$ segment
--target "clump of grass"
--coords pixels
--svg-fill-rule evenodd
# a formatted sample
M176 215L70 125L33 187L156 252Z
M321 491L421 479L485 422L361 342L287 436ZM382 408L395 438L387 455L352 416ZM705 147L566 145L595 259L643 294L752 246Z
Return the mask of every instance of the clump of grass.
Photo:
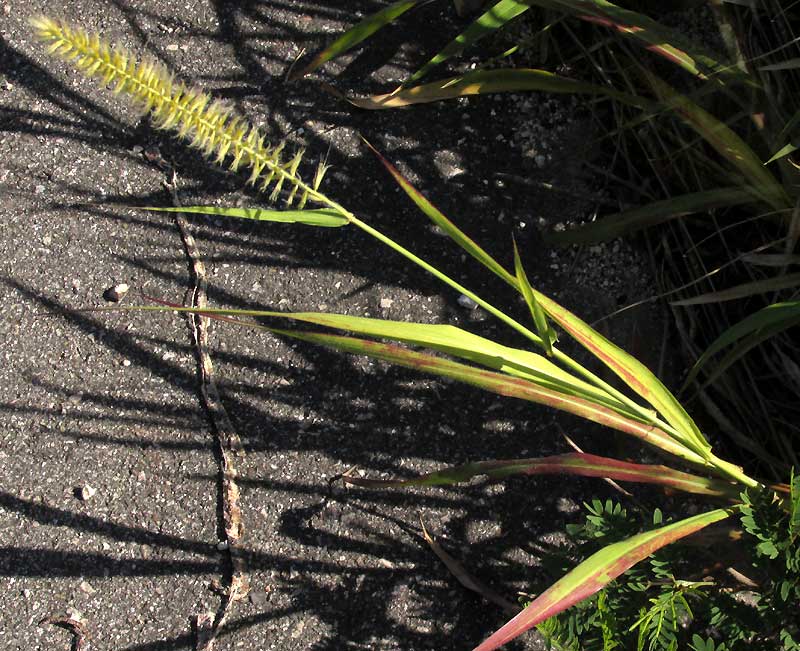
M655 528L603 545L538 596L526 609L477 647L477 651L492 651L530 628L603 590L609 583L662 548L728 518L744 507L743 489L793 511L792 522L796 524L799 500L794 489L789 500L713 452L711 443L678 400L649 369L550 298L532 288L516 248L514 274L504 268L425 198L385 159L380 160L409 198L462 249L521 295L529 308L529 324L520 322L363 221L317 189L325 170L322 165L310 186L298 176L300 154L285 163L280 158L282 146L268 147L258 129L204 92L175 81L167 69L153 62L136 63L131 53L106 46L99 37L45 17L33 22L38 34L52 52L75 62L78 68L129 97L151 114L157 127L172 129L217 162L251 169L250 182L265 191L274 183L271 195L276 198L284 184L289 187L288 204L299 195L300 208L308 198L326 207L321 210L228 209L199 206L160 209L329 227L356 226L472 300L546 353L542 355L525 348L513 348L449 325L398 322L325 313L281 313L253 310L199 310L174 306L143 306L135 309L198 312L242 326L261 329L349 353L367 356L482 388L490 392L558 409L625 433L667 455L678 465L693 467L696 475L662 465L640 464L582 453L531 459L484 462L444 470L434 475L390 484L446 484L462 482L477 474L495 475L557 473L660 485L722 502L723 506L668 523L654 520ZM609 368L626 385L624 391L616 388L563 352L554 333L555 325ZM264 325L263 319L322 327L326 330L298 330ZM361 480L362 485L381 483Z

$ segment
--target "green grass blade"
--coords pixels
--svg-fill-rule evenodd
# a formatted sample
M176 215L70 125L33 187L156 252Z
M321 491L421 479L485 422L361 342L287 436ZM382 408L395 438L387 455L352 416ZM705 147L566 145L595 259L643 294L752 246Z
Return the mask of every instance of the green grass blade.
M214 215L259 221L300 224L319 227L339 227L347 225L349 221L334 209L293 210L279 210L256 208L232 208L208 206L189 206L187 207L143 207L144 210L160 212L178 212L209 215Z
M785 289L794 288L800 286L800 273L793 273L762 280L746 283L723 290L707 293L687 299L671 302L670 304L676 306L687 306L722 302L744 298L754 295Z
M608 546L597 552L581 563L540 595L524 610L477 647L473 651L493 651L534 626L593 595L618 576L663 547L673 543L731 515L729 510L719 509L692 517L657 529L639 534L628 539Z
M415 83L435 67L503 26L530 8L530 3L522 0L500 0L472 23L469 27L446 46L428 62L413 74L403 85L405 86Z
M463 232L405 178L394 165L390 162L370 143L364 138L366 144L390 174L400 187L427 217L465 251L488 269L513 286L515 278L510 274L490 255L473 240Z
M792 204L784 189L764 166L762 162L749 145L728 126L688 98L648 71L641 69L643 75L666 108L672 111L707 142L731 165L740 172L762 200L776 210L788 210Z
M210 315L241 317L285 319L351 332L360 335L390 340L411 345L421 346L476 363L497 371L533 382L545 388L585 399L616 411L631 418L636 418L635 414L625 405L598 388L568 373L541 355L525 350L505 346L452 325L415 323L377 319L330 313L290 313L255 310L236 310L216 309L203 312Z
M133 311L178 312L201 314L237 325L266 331L318 344L343 352L363 355L470 384L494 393L545 405L574 414L633 436L668 453L705 468L709 467L708 460L666 434L650 422L604 405L597 399L588 399L540 386L526 379L470 366L425 353L415 352L401 346L351 337L314 332L305 332L275 328L237 318L244 315L279 316L284 314L247 310L198 309L158 301L161 305L99 308L93 311ZM306 316L328 318L338 315L306 313Z
M643 14L620 7L604 0L546 0L542 3L538 0L531 0L531 4L541 4L547 8L555 4L562 10L583 20L608 27L622 36L636 41L649 50L672 62L700 79L705 79L712 74L723 75L728 78L737 77L748 80L741 72L723 65L708 55L685 43L683 37L676 31L663 25Z
M513 241L515 271L517 281L537 329L537 333L542 340L543 347L548 357L552 357L553 353L552 344L555 340L556 336L554 331L548 325L545 312L537 302L533 288L530 283L524 270L520 257L516 241Z
M293 81L309 74L328 61L341 55L365 40L409 10L418 4L419 0L399 0L381 10L368 16L340 36L331 44L320 52L304 67L290 75L289 79Z
M767 165L788 155L789 155L798 149L798 147L792 143L788 143L779 150L768 160L764 163Z
M496 394L541 404L576 415L591 421L631 435L668 453L695 464L705 465L704 459L652 426L625 416L609 408L584 399L542 387L523 379L463 364L425 353L413 351L398 345L338 335L277 329L259 326L270 331L349 353L364 355L394 364L462 382Z
M790 138L791 135L800 123L800 110L797 110L782 128L775 141L779 142L784 141ZM765 165L773 162L796 151L798 147L789 142L771 157L765 164Z
M716 354L728 347L737 344L713 370L704 384L712 382L731 365L754 347L771 337L790 328L800 324L800 301L774 304L755 312L727 329L704 351L692 368L684 384L684 388L694 382L700 372Z
M397 479L381 480L356 477L345 478L348 484L376 488L410 486L441 486L468 482L476 476L486 476L493 479L499 479L518 474L532 475L547 474L562 474L611 479L626 482L655 484L689 493L710 496L736 498L739 491L733 484L683 472L661 465L637 464L585 453L568 453L549 457L509 460L485 461L450 467L415 478L402 480Z
M512 68L505 69L481 70L408 88L395 90L391 93L358 98L344 98L349 102L358 107L370 110L392 109L417 104L453 99L466 96L508 92L537 91L556 93L603 95L626 104L644 108L650 106L649 102L642 98L602 86L564 77L540 69Z
M649 369L633 356L611 342L576 316L551 299L536 291L537 300L551 318L563 328L577 341L594 355L619 377L637 394L658 410L676 431L683 443L695 452L703 456L710 452L711 447L693 420L675 397Z
M463 249L478 260L494 273L522 294L522 289L515 276L511 274L479 247L462 231L441 213L405 179L398 172L393 166L388 166L389 171L415 203ZM602 387L604 393L615 398L620 403L626 405L630 413L636 413L656 426L656 416L622 394L570 358L559 351L552 349L559 361L588 378L595 386ZM581 332L587 337L596 332L586 324L582 322ZM564 310L559 305L550 299L546 299L553 310ZM682 423L693 423L684 410ZM673 411L677 413L682 409L675 399ZM646 377L652 376L649 370L642 366L642 373L647 373ZM543 295L533 292L538 302ZM703 443L697 442L697 448L707 447ZM704 441L698 430L695 435ZM670 403L666 397L663 402ZM545 308L546 313L551 308ZM542 341L537 335L537 341Z
M753 188L728 187L677 196L607 216L596 222L584 225L570 231L552 232L546 235L546 241L559 245L595 243L605 241L681 217L704 212L717 208L734 206L749 203L758 200L758 195Z

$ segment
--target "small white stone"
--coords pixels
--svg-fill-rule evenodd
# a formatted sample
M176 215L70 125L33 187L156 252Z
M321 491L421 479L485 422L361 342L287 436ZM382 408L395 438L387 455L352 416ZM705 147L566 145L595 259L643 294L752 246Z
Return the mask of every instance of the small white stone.
M131 360L127 359L126 359L122 361L122 366L127 368L131 366Z
M167 45L166 46L165 50L172 52L177 51L179 48L178 44L172 43Z
M128 292L130 288L128 284L124 283L121 283L107 289L104 293L104 297L107 301L114 302L120 302Z
M382 309L386 309L391 308L394 302L394 300L389 298L380 298L380 306Z
M81 591L89 595L95 594L96 590L88 581L84 581L80 583L79 587Z
M80 499L85 502L92 498L96 494L97 490L88 483L80 487L79 492Z

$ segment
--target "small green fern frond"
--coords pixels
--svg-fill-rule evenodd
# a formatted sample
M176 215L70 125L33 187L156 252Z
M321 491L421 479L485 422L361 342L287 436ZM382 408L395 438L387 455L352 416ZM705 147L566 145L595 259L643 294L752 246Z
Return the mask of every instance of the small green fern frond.
M99 79L104 86L114 84L112 92L129 96L148 113L157 128L177 131L179 137L220 165L229 160L229 168L234 171L244 168L251 170L248 182L263 192L272 187L270 199L276 201L285 185L288 189L287 206L297 201L301 209L309 199L336 208L336 204L318 191L327 166L320 162L311 184L304 183L298 172L303 154L300 150L287 163L281 157L285 142L270 146L259 129L220 100L215 100L207 93L176 80L164 65L150 60L137 61L131 53L122 48L108 46L99 36L71 26L67 23L42 16L31 21L39 39L49 46L47 51L71 62L87 76Z

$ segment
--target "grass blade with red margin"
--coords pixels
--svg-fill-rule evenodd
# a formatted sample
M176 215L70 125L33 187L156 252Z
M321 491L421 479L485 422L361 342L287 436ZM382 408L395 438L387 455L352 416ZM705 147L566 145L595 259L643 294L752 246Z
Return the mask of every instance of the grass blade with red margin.
M605 547L585 560L536 598L529 606L474 649L474 651L492 651L505 644L536 625L593 595L618 576L663 547L673 543L731 515L731 510L719 509L705 513L650 531L639 534L628 539Z
M410 479L392 479L384 480L355 477L345 477L345 483L373 488L412 486L441 486L468 482L474 477L484 475L496 480L517 474L533 475L548 474L561 474L612 479L625 482L657 484L672 489L695 494L736 499L740 490L731 483L690 474L661 465L638 464L585 453L568 453L549 457L509 460L497 460L471 463L447 468Z
M603 95L627 104L643 108L650 107L653 103L645 99L606 87L556 75L545 70L521 68L508 68L504 69L481 70L454 77L447 78L408 88L398 89L391 93L353 98L344 96L338 91L331 89L334 94L344 98L354 106L370 110L390 109L469 96L511 92L534 91L557 93Z

